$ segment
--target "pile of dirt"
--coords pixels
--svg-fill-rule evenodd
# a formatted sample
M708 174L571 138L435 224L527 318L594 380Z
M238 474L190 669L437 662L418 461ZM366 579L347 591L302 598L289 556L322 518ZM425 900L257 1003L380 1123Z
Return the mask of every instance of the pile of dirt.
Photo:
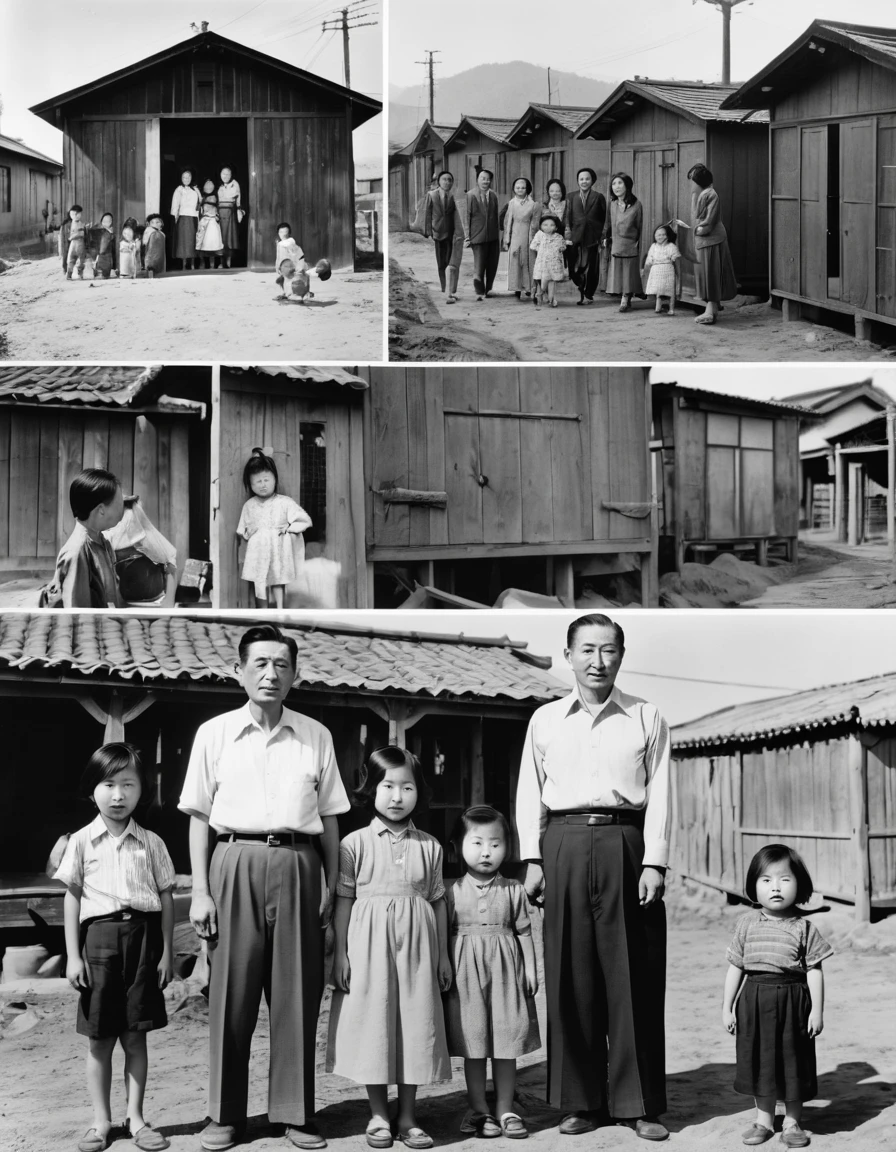
M669 608L718 608L731 607L759 596L768 588L792 578L793 565L761 567L754 563L742 561L733 555L724 553L709 564L685 563L678 573L668 573L660 579L660 605Z

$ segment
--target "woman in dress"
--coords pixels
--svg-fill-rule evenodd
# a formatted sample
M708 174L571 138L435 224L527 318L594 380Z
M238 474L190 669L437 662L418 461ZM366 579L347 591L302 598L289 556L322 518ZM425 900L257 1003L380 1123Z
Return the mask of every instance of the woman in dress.
M705 302L705 311L695 318L697 323L709 325L714 324L721 309L721 301L732 299L737 295L738 287L727 238L727 232L721 218L721 201L713 185L713 175L705 165L697 163L687 174L693 185L692 198L693 254L695 261L696 295ZM688 236L683 229L684 236L680 235L680 242Z
M542 215L551 215L560 221L560 231L565 230L567 211L567 193L564 183L558 179L550 179L546 187L546 197L542 209Z
M240 249L239 226L243 217L240 185L233 177L232 170L225 166L220 171L221 185L217 188L218 211L223 243L223 267L231 268L232 253Z
M633 180L628 174L619 172L612 177L610 203L604 230L604 244L610 248L610 265L607 287L607 294L621 296L620 312L630 312L632 296L643 292L640 270L640 243L643 214L642 204L633 193Z
M198 218L200 214L201 196L199 190L193 183L193 175L191 169L184 169L181 174L181 183L175 190L172 197L171 214L174 219L174 258L182 260L182 267L187 270L200 266L196 255L196 237Z
M528 179L520 176L513 184L513 195L508 204L504 222L503 247L508 253L508 289L521 299L523 291L528 298L531 294L535 254L529 247L538 230L541 213L540 207L532 196L532 185Z

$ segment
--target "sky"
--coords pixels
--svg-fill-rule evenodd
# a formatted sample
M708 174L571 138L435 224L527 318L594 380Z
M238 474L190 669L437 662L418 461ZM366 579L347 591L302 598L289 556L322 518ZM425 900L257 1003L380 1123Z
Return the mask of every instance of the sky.
M783 695L790 691L849 681L896 670L896 613L826 612L657 612L630 610L610 613L626 630L626 654L617 683L625 691L652 700L673 725L737 703ZM322 613L329 622L338 620L373 629L508 638L528 642L529 651L553 658L551 674L572 685L572 676L563 654L567 626L580 612L378 612Z
M650 382L673 382L735 395L751 396L757 399L776 399L822 388L860 382L871 377L875 385L896 399L896 368L882 366L876 363L858 364L854 363L797 365L789 364L701 365L674 363L664 363L650 368Z
M450 17L434 28L431 4L410 0L389 0L390 88L417 85L424 81L423 50L439 50L436 75L450 76L479 64L520 60L602 80L619 81L634 75L710 81L721 79L721 14L702 0L569 0L554 8L538 0L515 0L510 6L481 0L451 0ZM732 19L732 79L745 81L789 45L816 17L887 26L896 25L893 0L752 0L735 7ZM491 29L486 27L485 8L492 14Z
M30 106L134 63L192 36L190 24L208 20L210 30L339 84L344 84L342 32L322 34L321 23L337 14L342 0L175 0L0 0L0 98L3 104L0 131L56 159L61 159L62 133L27 111ZM373 27L360 27L350 34L351 88L378 100L382 99L382 0L357 3L358 22L377 21ZM378 115L354 133L356 164L377 160L382 167L383 143L383 117Z

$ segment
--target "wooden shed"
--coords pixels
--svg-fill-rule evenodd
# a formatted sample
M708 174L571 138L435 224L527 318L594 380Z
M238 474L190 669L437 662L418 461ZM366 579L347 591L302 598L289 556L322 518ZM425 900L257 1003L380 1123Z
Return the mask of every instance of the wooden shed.
M429 190L434 179L445 166L444 144L454 130L453 126L435 124L426 119L411 143L391 152L389 158L389 209L390 227L398 231L407 231L414 220L419 202Z
M454 175L456 193L462 193L475 186L479 169L486 169L494 173L492 188L502 201L511 197L513 180L527 173L519 169L519 163L528 163L512 153L517 152L516 146L510 142L510 135L516 125L515 119L464 115L444 144L445 167Z
M652 388L653 446L660 458L656 470L659 505L660 568L679 570L687 560L706 558L720 551L754 552L758 563L766 564L769 546L781 543L789 560L796 560L800 502L799 420L808 415L806 409L770 401L762 401L669 383L657 383Z
M769 108L770 117L770 263L772 296L783 301L785 319L823 316L826 311L853 316L857 336L866 337L870 320L896 323L896 28L878 28L818 19L780 55L724 101L723 109Z
M0 134L0 245L16 240L34 240L60 224L62 172L62 165L28 146L21 141Z
M896 536L896 404L891 403L886 411L870 416L861 424L830 434L830 446L834 459L834 488L833 519L837 537L841 542L856 545L875 539L886 538L893 547Z
M672 729L672 869L683 876L742 897L746 867L757 850L768 842L787 842L803 856L819 893L855 905L857 920L869 920L872 908L896 907L896 673L731 707Z
M118 226L130 215L142 221L149 212L160 211L166 220L182 166L190 165L198 179L217 178L222 165L229 166L240 185L247 216L243 223L244 255L250 268L262 269L274 266L277 222L289 219L297 239L314 259L325 254L335 268L351 268L354 260L354 191L352 131L382 110L377 101L207 30L170 48L34 106L31 110L64 133L64 204L82 203L87 219L98 219L103 211L111 211Z
M0 368L0 578L52 576L58 551L75 526L69 503L69 483L85 467L107 468L120 478L125 494L137 493L149 518L177 550L179 564L188 557L207 559L209 428L206 403L195 397L208 396L208 369L147 367L40 366Z
M577 138L610 141L609 172L625 171L632 176L635 193L643 204L642 255L649 249L656 226L675 217L690 222L692 186L686 175L692 166L701 161L712 171L719 194L737 278L743 293L763 295L768 291L768 115L745 104L742 111L727 111L723 102L736 91L736 86L637 77L623 82L576 132ZM696 291L692 265L682 262L682 293L685 300L694 300Z
M217 559L213 605L228 608L254 607L248 584L240 578L242 552L235 532L246 495L242 481L243 469L254 447L270 448L278 468L280 491L296 499L312 518L313 526L305 534L305 567L298 583L287 590L287 606L364 608L370 605L365 555L364 440L362 408L367 382L344 369L273 365L269 366L213 366L212 394L213 492L212 550Z
M154 786L154 799L143 821L164 837L179 873L189 873L188 819L176 809L196 729L207 719L246 702L235 676L238 638L258 617L57 612L0 614L0 718L8 764L0 813L0 926L29 925L28 906L52 922L61 924L63 888L42 874L55 838L90 822L90 808L78 795L78 779L89 756L102 741L127 739L138 746ZM492 803L513 818L516 779L529 716L536 707L569 691L549 671L551 659L530 653L524 642L447 634L433 635L285 617L283 623L299 647L298 676L286 703L325 724L332 734L340 771L348 789L358 785L361 765L371 751L388 743L409 747L420 759L434 795L428 809L415 814L415 821L445 844L458 814L471 803ZM33 765L40 765L42 805L39 835L26 815L33 807ZM343 835L365 818L354 811L339 819ZM460 874L449 848L447 874Z
M567 106L531 103L510 134L509 139L522 152L516 176L527 176L532 184L535 198L547 199L546 187L549 180L560 179L569 190L575 187L576 172L583 167L591 167L597 175L597 187L602 190L607 186L609 172L609 145L605 142L590 138L577 138L576 131L593 113L594 107Z
M468 575L488 590L489 602L510 584L500 566L510 561L528 560L526 574L517 563L513 580L528 577L530 590L557 594L565 604L573 605L575 578L620 570L627 560L640 570L642 603L652 601L651 560L654 553L649 472L649 388L646 368L553 368L371 367L366 429L367 559L379 571L393 564L415 572L420 585L470 597ZM484 581L474 562L489 566Z

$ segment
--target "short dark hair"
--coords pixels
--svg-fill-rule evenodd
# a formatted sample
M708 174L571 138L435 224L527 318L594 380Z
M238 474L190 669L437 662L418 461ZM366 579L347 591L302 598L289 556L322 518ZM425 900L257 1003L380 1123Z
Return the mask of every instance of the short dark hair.
M561 199L566 199L567 193L566 187L563 181L557 178L550 178L545 187L546 194L550 199L550 189L553 184L559 185L561 192Z
M262 448L256 447L252 449L252 454L244 467L243 476L243 484L247 492L251 492L251 477L263 472L271 472L275 480L275 491L279 486L279 477L276 464L272 457L266 454ZM286 257L281 263L281 267L288 261ZM296 271L293 265L292 272Z
M289 232L291 236L292 233L291 225L287 221L282 221L276 225L276 230L279 234L280 228L286 228Z
M247 662L251 646L256 643L279 643L286 646L290 654L293 668L297 670L298 656L298 646L296 641L293 637L286 634L276 625L272 623L266 623L252 626L241 636L238 647L239 662L243 667Z
M442 176L447 176L454 182L455 179L453 174L448 170L443 169L436 175L435 179L437 183L440 181Z
M801 856L793 849L781 843L774 843L763 846L753 857L748 868L744 885L745 895L754 903L758 903L756 886L759 878L771 865L787 861L797 883L796 904L805 904L810 901L814 890L812 878Z
M186 166L181 169L180 175L181 177L188 172L192 179L193 175L194 177L194 172L192 168L188 166Z
M618 623L605 615L597 613L592 613L578 618L570 624L567 633L567 649L572 650L579 631L590 626L607 627L613 629L620 648L624 650L625 644L624 631Z
M146 220L147 224L148 224L155 220L162 220L162 217L159 213L155 212L147 215Z
M494 174L492 171L485 168L480 168L477 174L477 181L480 174L484 173L489 176L491 180L494 180Z
M576 179L577 183L580 175L584 172L590 174L593 184L597 184L597 176L595 171L589 167L581 167L576 174Z
M704 189L710 186L713 182L713 174L703 163L699 163L692 166L687 174L687 178L698 184L698 186Z
M143 766L139 751L133 744L125 742L110 742L104 744L94 751L89 759L80 779L80 790L84 797L91 798L96 787L101 783L128 769L134 770L140 781L143 798L149 799L150 784Z
M83 212L83 207L79 204L74 204L69 208L69 213L74 212Z
M548 221L552 221L556 226L558 230L562 227L561 220L554 214L549 212L541 215L539 223L539 227Z
M114 221L114 215L109 211L105 211L101 214L100 221L101 221L107 217Z
M633 181L631 176L627 173L620 171L612 175L610 181L610 195L612 200L618 200L618 198L612 189L612 185L615 180L620 179L623 183L625 187L625 193L622 198L623 202L627 207L637 203L637 198L633 192Z
M532 185L530 181L525 177L519 174L513 181L513 187L521 180L523 181L526 187L526 191L527 195L530 195L532 191Z
M85 521L99 504L108 505L112 501L121 485L117 477L112 473L102 469L84 469L72 480L69 490L70 510L77 521Z
M370 754L363 768L359 787L353 791L352 802L354 806L369 810L374 810L376 789L388 770L405 767L412 771L418 794L417 810L421 809L427 805L431 796L431 790L425 781L419 759L406 749L392 745L378 748Z
M512 843L512 834L509 822L505 815L497 809L489 805L476 805L468 808L459 815L452 831L451 842L460 855L464 837L475 827L496 823L500 824L509 848Z

